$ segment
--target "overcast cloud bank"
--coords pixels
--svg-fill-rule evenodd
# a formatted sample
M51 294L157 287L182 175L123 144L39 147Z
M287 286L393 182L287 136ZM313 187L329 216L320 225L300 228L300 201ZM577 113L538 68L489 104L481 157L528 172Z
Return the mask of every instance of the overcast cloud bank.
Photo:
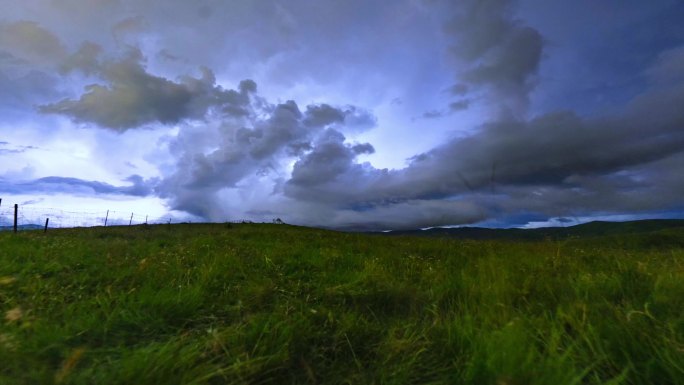
M358 2L358 13L350 6L296 1L286 6L274 1L236 2L232 7L208 1L199 3L169 2L172 16L162 17L155 2L98 1L86 3L74 0L42 8L32 1L0 20L0 86L0 108L6 117L0 129L1 192L7 194L51 194L156 197L169 209L214 222L230 219L270 220L279 217L290 223L346 229L397 229L496 222L523 225L519 218L545 219L657 213L683 213L684 113L684 29L673 25L666 40L653 33L660 49L643 52L645 65L628 71L634 84L601 113L585 114L572 108L587 101L568 101L567 107L541 110L534 103L536 95L553 91L546 67L558 68L553 55L563 56L558 42L544 35L544 23L533 26L518 11L519 2L504 0L451 2L443 1ZM96 151L80 151L95 162L122 158L99 182L75 169L59 175L43 174L31 164L30 176L9 165L32 162L31 151L84 136L83 132L108 132L116 135L92 134L91 146L115 146L104 139L130 143L133 136L154 141L101 158ZM381 157L400 132L406 145L426 134L442 139L430 149L414 152L405 164L381 169L368 160ZM676 2L663 1L650 6L648 15L684 11ZM76 6L83 7L71 27L63 22ZM109 27L98 29L90 18L101 15ZM640 25L624 14L614 25ZM401 28L410 28L405 41L394 40ZM402 119L413 131L387 125ZM607 86L596 94L609 95L616 88ZM408 68L415 79L400 79ZM424 127L440 127L441 137ZM577 69L565 68L559 80ZM311 21L315 14L330 24ZM434 79L429 77L430 62L434 62ZM77 31L94 31L84 39ZM422 59L438 51L442 57ZM25 127L22 132L12 131L14 125ZM263 37L253 32L262 25ZM126 159L129 153L144 155Z

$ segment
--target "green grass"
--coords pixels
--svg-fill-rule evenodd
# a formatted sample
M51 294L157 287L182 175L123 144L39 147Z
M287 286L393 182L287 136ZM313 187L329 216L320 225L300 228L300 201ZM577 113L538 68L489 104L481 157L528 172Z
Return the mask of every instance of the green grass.
M217 224L71 229L0 235L0 384L415 384L684 384L684 229L672 229L630 236L531 242L450 240L435 238L388 237L334 232L281 225Z

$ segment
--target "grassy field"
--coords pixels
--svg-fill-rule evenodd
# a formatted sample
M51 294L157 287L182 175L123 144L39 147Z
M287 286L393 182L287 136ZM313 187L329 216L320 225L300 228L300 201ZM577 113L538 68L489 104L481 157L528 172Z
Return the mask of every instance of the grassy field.
M0 384L346 384L684 384L684 229L669 229L640 235L526 242L457 240L340 233L282 225L246 224L194 224L54 230L47 232L0 233Z

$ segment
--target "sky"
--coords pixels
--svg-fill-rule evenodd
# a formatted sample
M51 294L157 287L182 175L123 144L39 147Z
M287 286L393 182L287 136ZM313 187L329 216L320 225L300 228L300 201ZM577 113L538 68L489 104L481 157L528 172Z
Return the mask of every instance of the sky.
M440 226L528 227L569 224L599 219L684 218L684 2L677 0L588 0L566 1L522 0L287 0L0 0L0 196L2 203L73 210L120 210L158 218L221 222L231 220L271 221L278 217L287 223L350 230L410 229Z

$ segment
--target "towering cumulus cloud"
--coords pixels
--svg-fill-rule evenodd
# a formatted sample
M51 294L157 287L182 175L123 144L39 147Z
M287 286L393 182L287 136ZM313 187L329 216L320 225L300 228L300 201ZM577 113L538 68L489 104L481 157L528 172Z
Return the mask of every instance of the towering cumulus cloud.
M171 200L174 209L186 211L200 217L215 220L224 219L231 214L223 211L220 192L228 190L238 190L255 177L260 179L259 184L276 187L288 173L288 163L294 159L312 156L328 138L333 138L350 152L348 160L352 160L359 154L373 152L373 147L369 143L351 145L343 144L345 137L338 130L354 130L374 124L375 118L366 111L354 106L333 107L327 104L311 104L302 111L295 101L290 100L282 103L274 104L257 95L255 83L249 79L240 83L237 91L222 91L226 94L242 96L241 103L218 104L220 117L208 122L183 125L178 136L171 139L171 149L178 161L175 171L166 177L158 187L160 195ZM327 177L321 172L320 177ZM253 185L249 188L260 188Z

